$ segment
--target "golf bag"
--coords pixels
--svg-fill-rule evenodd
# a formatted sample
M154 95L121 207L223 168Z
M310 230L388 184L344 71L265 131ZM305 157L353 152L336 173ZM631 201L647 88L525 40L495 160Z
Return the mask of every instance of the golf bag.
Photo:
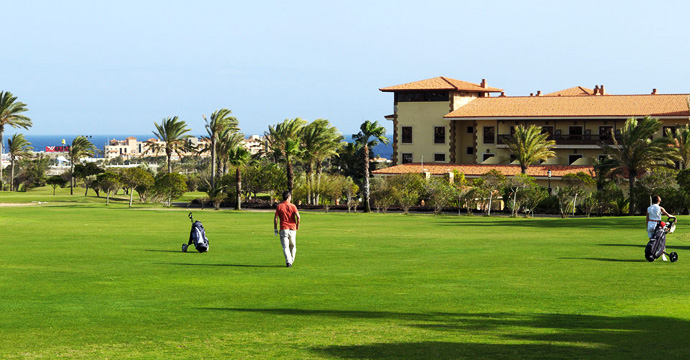
M675 218L669 218L667 223L661 222L663 221L658 222L645 249L645 257L647 261L652 262L666 253L665 250L666 235L675 230ZM677 261L678 255L674 252L668 254L672 263L673 262Z
M205 234L205 229L200 221L194 221L191 212L188 216L192 222L192 227L190 233L189 240L187 244L183 244L182 249L183 253L187 251L188 246L193 244L198 252L202 253L204 252L208 252L209 248L209 241Z

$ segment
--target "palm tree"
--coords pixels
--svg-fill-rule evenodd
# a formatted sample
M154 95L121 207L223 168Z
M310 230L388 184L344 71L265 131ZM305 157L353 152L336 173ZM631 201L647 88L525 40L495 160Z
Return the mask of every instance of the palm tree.
M192 129L187 128L187 124L176 116L171 118L169 117L163 119L160 124L154 123L156 129L153 133L159 141L164 142L162 145L151 144L147 152L151 150L155 151L164 150L166 155L168 168L168 173L172 173L172 156L174 152L180 157L182 157L183 152L188 148L186 140L192 135L184 135Z
M548 140L548 134L541 132L541 126L532 125L527 128L518 124L512 137L505 140L505 142L512 154L514 154L520 164L522 174L526 174L528 167L535 162L546 160L555 156L555 152L551 149L555 147L555 140Z
M265 133L267 144L275 159L279 160L282 159L286 162L286 168L288 184L288 190L292 191L294 184L294 176L292 166L292 160L300 155L302 151L301 146L301 133L307 122L298 117L293 119L288 119L274 126L269 126L269 131Z
M675 133L670 129L666 129L666 137L671 140L672 146L676 148L678 152L680 164L680 169L686 169L690 164L690 127L686 125L681 128L676 130Z
M633 187L637 177L657 166L664 165L673 165L673 160L678 158L678 153L670 144L669 139L663 137L652 139L653 135L658 132L661 127L661 123L658 119L646 116L642 119L631 118L627 120L618 137L613 136L614 147L604 144L603 148L611 156L613 167L613 174L627 176L628 180L630 204L629 215L633 215L635 206Z
M230 115L232 111L224 108L213 112L209 120L207 120L205 115L202 115L206 123L205 127L208 135L206 139L210 140L210 148L204 150L211 152L211 187L214 188L215 186L216 171L215 171L217 152L217 144L219 140L219 136L227 129L238 130L238 120Z
M241 210L241 192L242 188L241 181L241 171L242 167L248 163L251 158L251 154L241 145L231 149L228 153L228 161L230 165L235 166L236 172L236 195L237 197L236 210Z
M337 150L343 138L339 131L325 119L317 119L304 127L302 134L302 141L304 148L304 154L303 159L306 165L307 181L309 184L308 190L314 190L313 196L308 196L308 201L315 205L318 201L318 193L320 189L320 180L323 162L332 156L337 155ZM314 172L316 172L317 178L317 183L314 187Z
M31 156L31 151L34 147L31 147L31 143L26 140L22 134L15 134L7 141L8 145L8 152L10 156L11 164L10 191L14 190L14 177L15 163L17 158L27 156Z
M372 122L368 120L361 124L359 133L353 136L353 138L358 145L362 146L363 150L364 178L364 212L371 212L369 200L370 196L369 175L369 155L370 149L377 145L379 141L384 144L388 144L389 140L385 136L386 131L384 127L379 125L378 121Z
M230 152L237 147L243 147L244 141L244 135L231 128L226 128L219 136L219 140L217 144L216 175L219 179L223 174L227 173L227 169L229 160Z
M74 167L76 162L85 157L94 156L97 150L96 146L89 141L86 137L80 135L73 140L69 150L68 155L70 162L70 195L73 195L73 187L75 186L74 175Z
M9 92L0 91L0 155L2 154L3 136L5 124L16 128L20 127L29 130L27 129L33 125L30 119L22 114L28 110L25 103L17 101L15 100L18 99ZM2 181L3 177L3 167L0 159L0 191L4 190Z

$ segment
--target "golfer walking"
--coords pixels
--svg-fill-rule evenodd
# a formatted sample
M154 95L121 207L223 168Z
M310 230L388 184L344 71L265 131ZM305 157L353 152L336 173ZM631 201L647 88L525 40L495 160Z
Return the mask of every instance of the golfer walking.
M296 253L296 232L299 227L300 221L300 215L295 205L291 203L292 196L290 191L284 191L282 195L284 201L277 205L277 206L274 218L274 232L276 236L280 234L280 241L282 245L287 267L291 267L294 262ZM278 222L280 222L280 230L278 230Z
M673 217L664 208L660 206L661 200L660 196L654 195L652 198L652 205L648 207L647 212L646 220L647 226L648 238L651 240L655 229L657 225L661 220L662 214L663 214L669 217ZM667 261L666 255L662 254L662 260Z

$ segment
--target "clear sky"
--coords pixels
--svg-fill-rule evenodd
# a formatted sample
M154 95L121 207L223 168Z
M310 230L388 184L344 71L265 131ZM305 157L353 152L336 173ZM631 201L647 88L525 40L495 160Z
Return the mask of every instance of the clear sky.
M178 116L189 124L195 134L204 133L203 115L224 107L232 110L245 134L262 134L268 126L289 118L327 118L345 134L355 133L363 120L377 120L391 131L392 126L382 117L393 112L392 94L379 92L378 88L439 76L479 83L485 77L490 86L503 88L508 95L527 95L538 90L549 92L579 85L591 88L602 83L610 94L647 93L657 87L660 93L690 93L688 23L690 16L689 1L462 1L403 1L161 1L0 1L2 38L0 42L0 90L10 91L27 104L34 125L27 134L150 134L154 123L168 116Z

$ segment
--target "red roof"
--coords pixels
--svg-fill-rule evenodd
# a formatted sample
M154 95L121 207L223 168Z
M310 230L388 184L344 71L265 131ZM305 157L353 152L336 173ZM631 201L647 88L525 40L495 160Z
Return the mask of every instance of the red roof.
M570 117L635 117L648 115L653 116L689 116L687 101L689 94L678 94L674 95L622 95L576 96L543 96L478 98L444 116L447 119L480 118L494 119L499 118L520 118L541 117L545 118Z
M433 78L379 89L380 91L387 92L402 91L425 90L451 90L460 91L483 92L500 92L503 90L501 89L485 86L484 88L482 85L468 82L445 77L438 77Z
M425 163L422 169L422 164L418 163L408 163L394 166L373 171L373 174L380 175L395 175L407 173L422 173L423 168L432 175L441 175L449 173L456 169L466 176L481 176L494 169L507 176L513 176L521 173L521 169L519 165L487 165L479 164L475 165L469 164L464 165L452 164ZM547 177L547 171L551 170L552 177L559 178L565 175L583 172L594 176L594 170L592 166L556 165L534 165L527 168L527 175L534 177Z

